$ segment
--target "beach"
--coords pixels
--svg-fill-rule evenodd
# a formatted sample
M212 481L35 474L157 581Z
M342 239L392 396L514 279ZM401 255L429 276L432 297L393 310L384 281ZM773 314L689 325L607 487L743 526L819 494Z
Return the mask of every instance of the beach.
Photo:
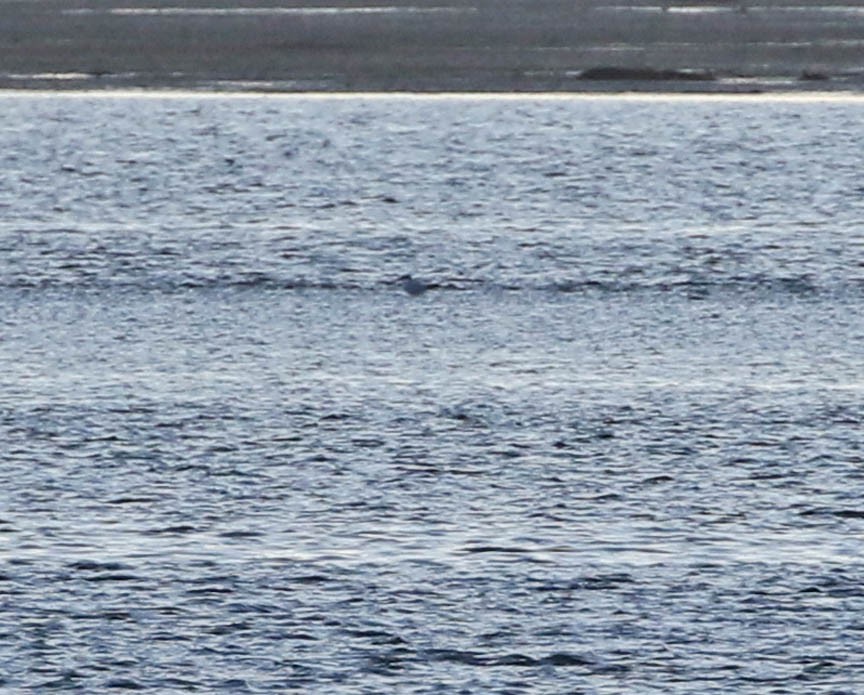
M577 2L557 0L382 0L376 3L353 1L245 0L229 4L221 0L181 3L169 0L109 2L105 0L18 2L0 3L0 89L124 89L133 88L324 92L532 92L651 91L740 92L783 90L860 90L864 84L864 8L859 4L781 2L754 4L735 2L674 4L648 0L615 4L612 0Z

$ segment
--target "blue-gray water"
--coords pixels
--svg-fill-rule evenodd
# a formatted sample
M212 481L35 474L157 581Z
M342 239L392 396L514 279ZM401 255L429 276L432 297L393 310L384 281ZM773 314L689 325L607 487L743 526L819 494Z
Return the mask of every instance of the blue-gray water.
M864 689L864 448L864 236L860 99L380 98L5 95L0 100L0 690L7 691L146 689L154 692L517 693L854 693ZM413 298L395 280L407 272L432 286Z

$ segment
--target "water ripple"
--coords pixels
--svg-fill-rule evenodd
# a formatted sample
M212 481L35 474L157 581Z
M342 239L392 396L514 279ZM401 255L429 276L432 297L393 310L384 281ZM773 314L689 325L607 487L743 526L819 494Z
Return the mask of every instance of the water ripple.
M863 335L857 105L827 102L618 100L347 99L6 97L3 110L0 252L0 514L1 688L11 691L394 692L840 692L860 680L862 453ZM410 273L427 291L408 294L399 278Z

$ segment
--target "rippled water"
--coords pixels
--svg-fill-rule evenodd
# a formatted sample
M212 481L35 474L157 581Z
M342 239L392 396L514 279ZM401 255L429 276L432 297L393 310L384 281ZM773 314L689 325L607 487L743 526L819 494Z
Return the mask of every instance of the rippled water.
M863 443L864 364L861 99L375 98L29 95L0 96L0 540L0 688L16 691L142 689L164 692L769 693L858 692L864 682ZM409 297L396 279L410 272L430 289Z

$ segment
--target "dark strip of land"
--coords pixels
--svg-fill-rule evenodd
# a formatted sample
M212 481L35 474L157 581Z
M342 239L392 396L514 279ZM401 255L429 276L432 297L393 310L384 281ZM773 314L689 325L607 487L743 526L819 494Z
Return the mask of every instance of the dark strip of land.
M786 0L675 0L367 0L236 0L28 0L0 0L0 88L184 88L295 91L659 91L862 90L864 86L864 0L849 2Z

